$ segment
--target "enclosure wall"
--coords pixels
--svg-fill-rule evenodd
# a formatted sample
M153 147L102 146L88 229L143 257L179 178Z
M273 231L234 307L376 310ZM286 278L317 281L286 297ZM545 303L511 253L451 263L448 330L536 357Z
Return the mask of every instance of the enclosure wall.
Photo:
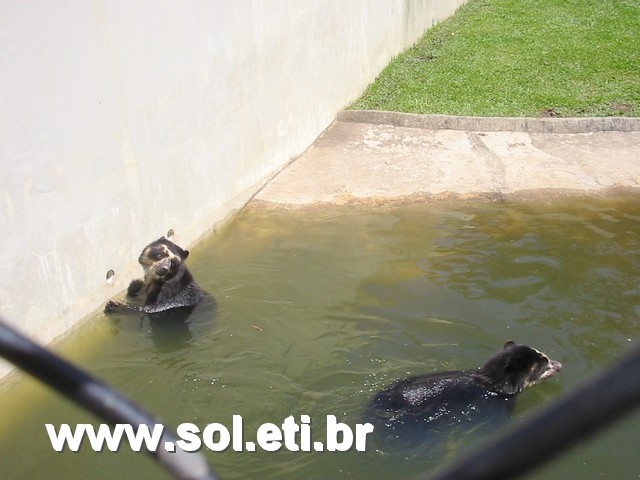
M143 246L173 228L178 242L188 247L250 198L276 171L301 154L332 121L336 112L354 100L392 58L419 38L423 31L450 14L466 0L174 0L107 0L86 2L77 0L0 2L0 90L3 102L0 111L0 231L4 234L0 259L0 315L40 342L48 343L123 290L130 278L139 274L136 258ZM109 285L104 277L113 268L115 282ZM8 363L0 362L0 377L10 369Z

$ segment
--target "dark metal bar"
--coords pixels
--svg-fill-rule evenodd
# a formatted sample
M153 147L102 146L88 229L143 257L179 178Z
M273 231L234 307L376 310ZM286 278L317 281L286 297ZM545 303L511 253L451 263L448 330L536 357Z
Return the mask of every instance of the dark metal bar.
M495 439L488 442L452 466L427 478L431 480L505 480L517 477L542 465L577 443L584 440L629 413L640 404L640 347L620 359L617 364L594 377L548 407L526 419L522 424Z
M82 370L38 345L11 327L0 318L0 355L20 368L110 424L130 424L135 427L145 424L150 428L162 422L104 383L97 380ZM157 452L148 452L167 470L178 480L216 480L217 476L211 470L203 455L197 452L188 453L176 446L177 436L165 427L160 447ZM163 447L167 441L176 445L175 452L169 452Z

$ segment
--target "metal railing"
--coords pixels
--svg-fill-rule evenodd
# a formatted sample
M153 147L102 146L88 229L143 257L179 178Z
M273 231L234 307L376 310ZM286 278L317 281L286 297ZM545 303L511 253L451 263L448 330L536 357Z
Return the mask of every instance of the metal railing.
M439 473L423 478L431 480L504 480L518 477L542 465L577 443L585 440L617 420L628 414L640 404L640 348L636 348L621 359L618 363L583 383L539 412L528 417L515 428L498 437L483 444L475 451Z
M97 380L82 370L42 347L18 332L0 318L0 355L28 373L54 389L77 404L110 424L130 424L135 427L146 425L151 429L162 422L127 398L104 383ZM178 480L214 480L218 478L210 469L205 457L196 452L190 453L181 450L176 444L177 436L165 427L160 448L154 452L147 451ZM163 448L166 441L176 445L175 452L170 452Z

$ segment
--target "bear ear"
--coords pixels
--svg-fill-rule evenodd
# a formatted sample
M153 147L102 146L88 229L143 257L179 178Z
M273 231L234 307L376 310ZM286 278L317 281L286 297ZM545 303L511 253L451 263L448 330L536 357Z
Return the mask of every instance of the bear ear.
M189 255L189 252L190 251L181 249L181 255L182 260L186 260L187 259Z
M515 342L511 340L507 340L505 343L503 348L505 349L510 347L516 344L515 343Z

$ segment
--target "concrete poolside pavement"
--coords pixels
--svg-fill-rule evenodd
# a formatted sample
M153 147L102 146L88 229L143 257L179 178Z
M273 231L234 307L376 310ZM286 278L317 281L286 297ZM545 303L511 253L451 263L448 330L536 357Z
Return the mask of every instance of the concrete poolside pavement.
M253 202L293 206L301 206L323 202L341 203L394 199L415 196L441 197L484 195L501 196L530 191L568 193L579 191L599 192L616 187L632 189L640 188L640 118L621 117L572 119L546 118L488 118L406 114L391 112L344 111L305 153L280 172L254 197Z

